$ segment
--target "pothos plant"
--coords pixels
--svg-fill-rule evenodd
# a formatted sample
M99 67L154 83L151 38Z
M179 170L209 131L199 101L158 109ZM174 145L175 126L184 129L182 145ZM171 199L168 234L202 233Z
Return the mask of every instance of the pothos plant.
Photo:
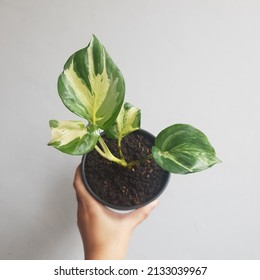
M124 103L125 91L125 84L124 79L120 71L116 65L112 60L104 47L97 38L93 36L88 46L74 53L67 61L61 74L58 79L58 92L62 101L67 108L74 113L88 122L86 124L81 121L64 121L50 120L51 136L51 140L48 145L52 146L65 153L73 155L83 155L88 153L94 149L103 157L126 168L131 168L139 163L141 159L128 162L126 161L121 146L122 140L125 136L134 131L140 129L140 109L128 103ZM201 131L190 125L186 124L174 124L161 131L155 139L155 142L150 155L143 159L153 158L159 166L168 172L182 174L192 173L204 170L219 162L214 149L206 137ZM102 131L107 136L117 140L119 156L115 156L110 150L102 136Z

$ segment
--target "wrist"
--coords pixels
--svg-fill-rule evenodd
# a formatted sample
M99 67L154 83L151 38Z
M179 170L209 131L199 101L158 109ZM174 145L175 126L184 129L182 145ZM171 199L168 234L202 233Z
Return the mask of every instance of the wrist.
M121 252L115 252L115 250L108 250L104 248L105 249L100 250L96 250L89 252L85 252L85 260L119 260L124 259L125 255L125 253Z
M93 248L86 247L86 249L84 251L85 256L85 260L119 260L124 259L127 251L127 244L107 244L104 246L98 246L94 248L92 247Z

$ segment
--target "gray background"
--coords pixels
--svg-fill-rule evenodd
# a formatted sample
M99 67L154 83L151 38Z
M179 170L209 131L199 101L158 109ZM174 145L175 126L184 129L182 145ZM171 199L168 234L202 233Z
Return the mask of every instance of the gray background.
M76 223L76 203L72 182L75 169L81 158L68 156L46 146L50 136L48 119L79 119L64 107L57 94L56 83L63 66L70 54L83 47L89 42L92 33L97 35L121 70L125 78L127 89L126 100L142 109L142 127L155 134L172 123L190 123L205 132L216 149L223 163L204 172L186 176L174 175L167 189L160 198L160 205L143 224L136 229L129 248L128 259L260 259L260 253L260 189L260 174L259 170L260 134L259 130L260 118L259 76L260 72L260 1L219 0L215 1L159 1L81 0L67 1L63 0L27 1L0 0L0 70L1 118L0 215L0 259L81 259L83 255L81 242Z

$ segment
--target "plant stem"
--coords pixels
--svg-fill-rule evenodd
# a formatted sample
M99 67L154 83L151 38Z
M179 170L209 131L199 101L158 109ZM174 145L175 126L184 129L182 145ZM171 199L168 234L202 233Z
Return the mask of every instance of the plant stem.
M124 162L125 160L122 150L121 143L122 138L119 138L118 141L118 146L120 157Z
M150 154L144 158L140 160L131 161L131 162L126 165L128 166L126 167L131 168L136 165L141 163L142 162L143 162L151 158L152 158L152 154Z
M110 161L114 162L124 167L131 168L136 165L149 159L152 158L152 154L150 154L144 158L140 160L135 160L128 163L126 161L123 154L121 146L121 141L118 141L118 146L120 155L120 159L113 155L112 153L105 142L101 136L99 139L99 144L101 145L102 149L97 145L95 147L96 151L103 157Z
M122 166L126 167L127 166L127 162L123 159L118 159L120 158L115 157L109 149L104 140L100 137L99 140L100 146L101 144L102 149L100 149L96 144L95 148L98 153L103 157Z

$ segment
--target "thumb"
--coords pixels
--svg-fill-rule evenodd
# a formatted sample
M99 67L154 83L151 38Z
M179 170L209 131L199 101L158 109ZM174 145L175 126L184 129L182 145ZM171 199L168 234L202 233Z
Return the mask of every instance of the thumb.
M130 218L130 219L132 222L133 228L134 228L148 217L151 211L158 205L159 201L157 199L149 204L141 208L140 208L129 214Z

